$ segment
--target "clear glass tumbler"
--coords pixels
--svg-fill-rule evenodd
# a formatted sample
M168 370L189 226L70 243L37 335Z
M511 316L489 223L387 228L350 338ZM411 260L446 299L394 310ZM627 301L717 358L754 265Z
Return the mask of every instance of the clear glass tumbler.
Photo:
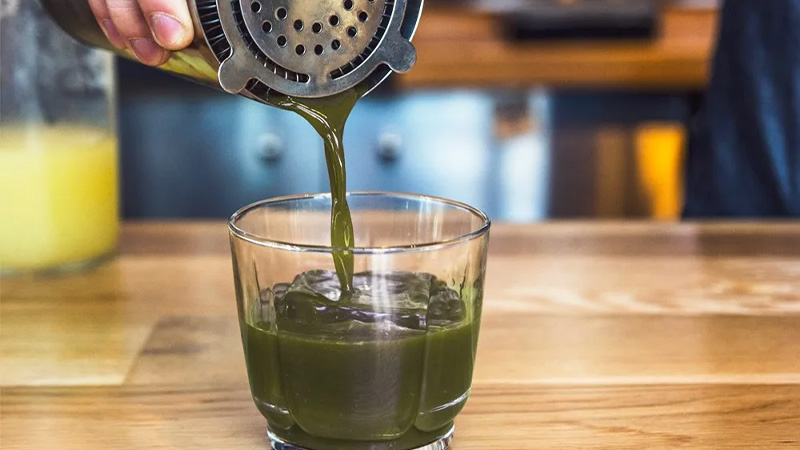
M253 400L268 422L269 437L274 449L355 450L446 450L452 440L454 421L469 397L480 322L490 222L485 214L464 204L431 197L388 193L353 193L348 195L355 232L353 291L343 296L331 255L344 249L330 248L330 196L325 194L281 198L253 204L237 212L230 220L230 227L235 283L243 345Z

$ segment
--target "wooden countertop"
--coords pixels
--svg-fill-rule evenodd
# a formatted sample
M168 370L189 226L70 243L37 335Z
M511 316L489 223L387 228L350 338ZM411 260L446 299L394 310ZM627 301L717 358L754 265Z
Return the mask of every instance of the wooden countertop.
M434 4L426 7L414 43L418 51L418 60L414 70L392 79L406 87L459 86L499 87L544 85L567 88L680 89L699 89L706 85L709 72L709 62L715 44L717 8L670 0L664 0L657 33L652 39L517 41L506 40L502 16L485 11Z
M455 450L533 449L800 448L800 224L601 224L563 223L529 226L498 225L493 232L483 322L473 396L457 422ZM266 449L264 422L250 401L237 325L226 229L222 223L182 224L126 224L118 259L90 273L34 280L21 278L0 280L1 331L0 362L2 373L0 440L3 449Z

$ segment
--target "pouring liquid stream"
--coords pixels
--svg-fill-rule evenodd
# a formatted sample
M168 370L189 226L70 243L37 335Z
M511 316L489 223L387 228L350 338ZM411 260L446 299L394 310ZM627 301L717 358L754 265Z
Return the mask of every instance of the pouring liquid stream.
M352 249L354 245L354 232L351 214L347 199L345 154L343 140L343 135L346 122L357 101L366 91L364 87L358 86L338 94L322 98L301 98L273 93L266 99L268 103L276 107L296 113L308 121L323 140L332 201L331 212L331 245L334 264L341 288L341 301L345 302L351 297L353 288L354 257Z

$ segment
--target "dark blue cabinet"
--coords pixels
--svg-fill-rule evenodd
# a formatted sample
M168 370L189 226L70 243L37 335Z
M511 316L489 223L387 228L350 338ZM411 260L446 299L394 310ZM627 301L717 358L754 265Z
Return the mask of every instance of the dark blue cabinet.
M172 96L138 95L128 97L123 104L121 126L124 210L127 217L224 217L247 203L270 197L328 190L328 181L321 141L308 124L293 114L236 97L216 95ZM369 96L358 104L345 129L349 189L416 192L455 199L492 211L494 190L492 170L494 166L493 103L491 95L475 92L424 92L398 96Z

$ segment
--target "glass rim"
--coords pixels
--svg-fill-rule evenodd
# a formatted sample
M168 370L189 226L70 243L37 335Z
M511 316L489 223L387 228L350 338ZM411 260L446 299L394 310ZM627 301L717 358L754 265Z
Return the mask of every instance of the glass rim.
M438 250L472 240L488 233L492 223L488 215L479 209L464 203L440 197L427 195L395 192L373 191L349 191L346 196L373 197L404 198L419 201L431 201L459 209L481 220L481 225L469 232L453 238L439 241L381 247L354 247L350 249L322 245L302 244L272 239L245 231L237 226L236 222L247 214L257 209L282 203L321 198L331 198L331 193L318 193L284 196L258 201L243 207L234 213L228 220L228 225L231 235L238 239L257 245L265 247L297 252L330 253L350 250L354 254L365 255L403 253L409 253Z

